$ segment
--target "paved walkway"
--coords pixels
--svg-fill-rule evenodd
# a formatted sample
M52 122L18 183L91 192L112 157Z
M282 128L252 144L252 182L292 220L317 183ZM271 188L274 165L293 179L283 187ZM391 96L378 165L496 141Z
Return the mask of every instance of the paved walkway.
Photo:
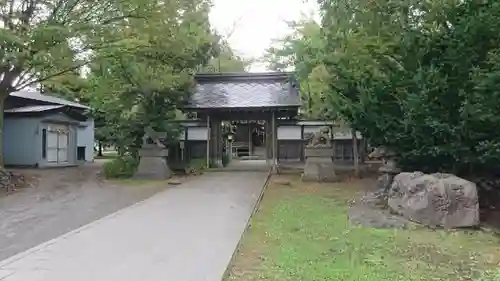
M147 281L220 281L233 253L261 191L266 178L266 173L251 172L233 173L219 172L204 175L160 193L147 200L113 214L60 237L0 262L0 281L6 281Z
M0 190L0 261L22 252L99 219L151 197L159 192L163 191L169 186L149 184L140 187L102 180L99 175L102 170L102 164L97 161L83 166L52 169L26 169L15 171L23 174L27 180L33 184L34 188L23 188L12 194L2 197L2 190Z

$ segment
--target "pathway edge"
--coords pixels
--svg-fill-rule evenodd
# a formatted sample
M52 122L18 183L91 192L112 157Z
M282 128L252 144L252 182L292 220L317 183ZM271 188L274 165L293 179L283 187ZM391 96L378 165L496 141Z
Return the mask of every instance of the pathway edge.
M221 278L221 281L223 281L228 277L230 273L230 269L238 253L239 253L242 242L243 237L247 231L255 214L256 214L259 208L265 192L268 186L273 173L271 168L268 172L267 176L260 193L253 208L248 220L247 221L243 231L235 248Z

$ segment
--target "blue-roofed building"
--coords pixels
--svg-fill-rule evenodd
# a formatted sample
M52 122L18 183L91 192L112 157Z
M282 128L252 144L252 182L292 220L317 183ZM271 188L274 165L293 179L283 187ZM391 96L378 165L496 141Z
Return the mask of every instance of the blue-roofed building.
M44 167L73 166L86 162L93 161L94 149L94 120L88 117L86 113L89 108L84 105L41 93L35 90L28 89L12 93L6 100L4 114L3 149L4 165L11 166Z

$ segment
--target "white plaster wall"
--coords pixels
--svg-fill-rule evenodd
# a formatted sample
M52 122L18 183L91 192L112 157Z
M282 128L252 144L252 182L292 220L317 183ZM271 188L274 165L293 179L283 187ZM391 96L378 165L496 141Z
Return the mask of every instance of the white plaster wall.
M86 161L91 162L94 160L94 146L95 142L94 131L94 119L90 119L80 124L84 126L78 126L77 139L77 146L85 146L85 157Z
M40 118L10 118L8 117L4 119L3 138L3 156L5 165L23 165L34 166L41 160L41 138L38 132L38 127L40 122Z
M333 134L333 138L336 140L348 140L352 139L352 135L351 131L347 131L348 130L344 131L336 132ZM356 132L357 139L362 139L362 136L360 132Z
M325 126L304 126L304 134L312 133L316 133L320 132L324 127L325 129Z
M302 138L302 128L299 126L282 126L278 127L278 132L277 137L278 135L278 140L301 140Z

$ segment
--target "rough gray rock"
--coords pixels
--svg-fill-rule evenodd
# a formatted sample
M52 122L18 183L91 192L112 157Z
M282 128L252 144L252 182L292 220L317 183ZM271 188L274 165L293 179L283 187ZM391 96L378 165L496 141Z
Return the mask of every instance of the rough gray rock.
M388 206L394 212L410 220L432 227L441 226L447 228L453 228L477 226L480 222L479 215L479 208L476 184L451 174L435 173L437 174L424 174L420 172L414 172L412 173L400 173L394 179L388 195Z
M407 228L411 223L406 219L398 215L391 214L390 210L386 208L385 191L380 189L376 191L365 193L360 199L353 202L348 212L349 220L352 224L363 225L361 226L376 228Z
M12 173L3 168L0 168L0 190L4 189L3 190L8 192L11 191L12 187Z
M388 193L392 185L392 182L394 178L394 175L386 173L379 176L377 180L376 187L375 191L379 192Z

